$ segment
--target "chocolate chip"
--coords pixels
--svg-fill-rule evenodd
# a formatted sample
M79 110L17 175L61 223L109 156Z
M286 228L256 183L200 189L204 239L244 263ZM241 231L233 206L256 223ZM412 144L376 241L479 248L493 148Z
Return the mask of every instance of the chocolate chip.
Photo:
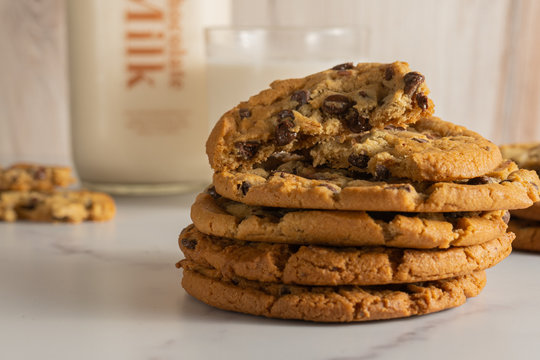
M85 204L85 208L86 210L90 210L91 209L93 205L93 201L90 199L88 199Z
M390 177L390 173L389 169L385 166L380 164L377 164L375 168L376 177L378 180L382 180L386 179Z
M423 75L416 72L410 72L406 74L405 75L403 79L405 84L404 87L404 93L409 96L412 96L417 90L420 85L425 79Z
M467 184L472 185L479 185L495 183L498 182L494 178L486 176L479 176L481 177L476 177L471 179L467 181Z
M428 109L428 97L422 93L418 93L417 95L416 93L416 102L419 107L424 110Z
M47 176L46 177L46 172L45 168L41 167L40 167L34 172L33 176L35 180L45 180Z
M316 186L323 187L324 187L330 190L335 194L336 194L340 191L337 189L332 185L327 183L322 183L324 184L320 184Z
M384 187L386 188L384 189L395 190L404 190L408 192L411 192L411 186L407 184L392 184Z
M33 210L37 207L38 203L39 202L37 198L30 198L29 201L20 206L19 208L23 210Z
M231 278L230 280L233 285L238 285L240 283L239 279L235 278Z
M402 131L407 130L403 127L401 127L393 125L388 125L384 127L385 130Z
M217 199L221 198L221 195L218 194L214 186L212 186L207 189L207 192L212 198L217 200Z
M332 70L344 70L353 69L354 67L353 63L351 62L347 62L349 63L345 63L337 65L332 68Z
M283 146L288 144L296 138L297 134L296 132L290 130L295 126L294 122L288 118L287 118L280 121L277 126L275 132L276 144L279 146Z
M196 248L197 244L198 243L196 239L184 238L181 241L182 246L188 249L193 250Z
M235 146L237 150L237 156L244 160L248 160L254 157L258 150L260 146L261 145L257 142L253 141L250 141L246 142L239 142L235 143Z
M368 98L369 97L367 93L366 92L362 90L363 91L359 91L359 96L366 98Z
M291 101L295 101L297 102L299 106L303 105L307 103L310 95L310 92L307 90L297 90L299 91L295 91L291 96Z
M360 154L351 154L348 158L348 162L352 165L361 169L365 169L368 165L370 158L368 155Z
M510 217L510 213L509 211L505 211L504 215L502 216L502 220L507 224L509 223Z
M380 220L386 222L390 222L394 219L397 214L398 213L390 212L368 212L368 215L375 220Z
M249 190L251 186L252 185L245 181L241 182L243 183L237 185L237 189L241 190L242 194L245 196Z
M280 290L279 291L279 295L282 296L286 295L291 294L291 291L289 287L285 286L281 286Z
M249 109L245 108L240 108L238 112L239 112L240 119L247 118L251 117L251 111Z
M384 79L388 81L392 79L395 73L394 68L392 66L388 66L385 70L385 72Z
M426 143L429 141L426 139L416 138L412 138L412 140L417 142L420 143Z
M539 188L537 184L532 182L529 182L538 192Z
M290 118L294 120L294 113L290 110L282 110L277 114L279 118L279 119L283 119Z
M327 97L324 101L322 107L323 111L329 114L334 115L340 115L346 113L348 109L354 105L354 101L343 95L335 94Z
M344 122L350 130L355 133L359 133L367 131L371 129L371 125L369 123L369 118L362 116L360 116L358 112L355 108L351 108L343 117Z

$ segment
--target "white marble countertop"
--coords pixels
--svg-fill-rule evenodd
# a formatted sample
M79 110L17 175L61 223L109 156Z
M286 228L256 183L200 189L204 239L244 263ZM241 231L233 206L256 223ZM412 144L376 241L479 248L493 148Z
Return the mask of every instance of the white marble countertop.
M314 359L438 359L504 359L539 358L540 324L540 255L516 252L488 273L488 283L482 294L458 308L430 315L400 320L342 325L273 320L217 310L189 297L180 287L181 272L173 266L181 257L177 244L177 236L182 228L189 223L189 207L195 195L170 197L118 198L118 214L115 220L107 223L87 223L79 225L16 223L0 223L0 359Z

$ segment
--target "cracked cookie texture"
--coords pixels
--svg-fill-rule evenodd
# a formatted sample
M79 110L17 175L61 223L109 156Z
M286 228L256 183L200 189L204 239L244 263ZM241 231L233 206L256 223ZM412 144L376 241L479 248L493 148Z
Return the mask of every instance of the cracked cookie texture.
M343 285L376 285L436 280L464 275L472 272L486 269L498 263L510 254L514 234L508 233L497 239L480 244L466 247L456 247L444 250L421 250L380 247L350 247L296 246L267 243L252 243L210 236L202 233L191 224L179 236L179 245L186 257L186 261L216 269L223 277L231 279L240 278L257 281L290 284L328 286Z
M331 287L318 287L296 286L255 282L242 279L238 280L226 279L213 269L188 265L182 262L178 265L184 268L182 285L187 292L204 303L221 309L272 318L291 319L320 322L346 322L379 320L406 317L431 313L462 305L467 298L477 296L486 284L485 272L481 271L462 276L438 281L386 286L365 287L353 286Z
M282 243L305 245L356 246L381 246L411 248L447 248L451 246L467 246L481 243L498 238L506 232L509 215L508 211L449 213L406 213L292 209L251 206L219 196L212 187L206 192L199 194L191 209L191 217L197 229L206 234L247 241Z
M224 114L214 128L207 142L206 147L211 166L215 171L242 169L251 169L253 165L262 163L273 154L283 152L293 152L308 149L319 143L341 144L373 129L383 128L387 126L406 126L414 123L422 117L429 117L433 112L433 102L426 97L429 92L422 74L410 70L409 65L400 61L390 64L362 63L355 65L351 63L339 65L331 69L302 78L276 81L271 84L269 89L263 91Z

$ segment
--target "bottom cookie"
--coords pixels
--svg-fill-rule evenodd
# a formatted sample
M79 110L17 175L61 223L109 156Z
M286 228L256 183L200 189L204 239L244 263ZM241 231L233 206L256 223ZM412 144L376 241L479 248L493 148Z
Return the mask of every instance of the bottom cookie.
M509 224L509 229L517 235L512 245L513 248L516 249L530 251L536 251L540 252L540 222L538 221L524 220L512 218Z
M481 271L458 277L437 281L409 284L361 287L357 286L319 287L297 286L263 283L245 280L233 281L221 278L217 272L208 268L194 268L186 267L183 274L182 286L190 295L207 304L221 309L272 318L291 319L320 322L350 322L379 320L406 317L431 313L462 305L468 297L474 297L480 293L486 282L485 272Z

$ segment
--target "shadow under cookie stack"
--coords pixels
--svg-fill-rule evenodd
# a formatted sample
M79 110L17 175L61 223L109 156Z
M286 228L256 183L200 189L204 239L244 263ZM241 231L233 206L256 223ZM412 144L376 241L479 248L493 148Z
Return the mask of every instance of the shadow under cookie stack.
M540 202L536 202L530 208L515 210L511 212L512 217L509 224L509 229L516 234L516 238L513 244L513 248L521 250L540 252ZM515 161L519 167L532 170L540 174L540 143L526 143L505 145L501 146L501 151L504 157Z
M324 322L346 322L396 318L429 313L461 305L470 297L477 296L485 285L485 270L510 255L514 234L507 232L508 210L527 207L539 199L539 180L536 172L520 169L512 162L503 160L498 147L474 132L433 117L433 104L422 74L410 70L406 63L397 62L390 64L343 64L305 78L280 81L224 114L213 130L207 142L207 153L214 172L213 185L197 197L191 212L193 223L180 233L179 244L185 256L177 265L183 268L182 286L192 296L217 308L267 317Z

